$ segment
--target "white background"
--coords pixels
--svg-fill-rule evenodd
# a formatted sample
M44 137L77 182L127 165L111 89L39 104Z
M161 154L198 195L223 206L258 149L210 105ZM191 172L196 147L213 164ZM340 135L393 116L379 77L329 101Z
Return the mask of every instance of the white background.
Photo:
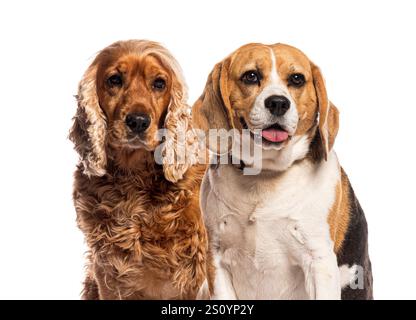
M375 299L416 298L415 254L416 236L415 184L416 180L415 125L416 56L415 37L416 25L414 1L245 1L122 1L0 1L0 153L0 298L78 299L83 277L84 251L83 236L76 226L72 198L72 175L77 159L67 136L76 105L73 97L82 74L97 51L117 40L134 38L158 40L172 51L182 65L190 90L190 103L194 102L202 91L208 74L215 64L239 46L248 42L289 43L301 49L323 69L330 97L341 111L341 127L335 147L364 209L369 223L370 251L373 266Z

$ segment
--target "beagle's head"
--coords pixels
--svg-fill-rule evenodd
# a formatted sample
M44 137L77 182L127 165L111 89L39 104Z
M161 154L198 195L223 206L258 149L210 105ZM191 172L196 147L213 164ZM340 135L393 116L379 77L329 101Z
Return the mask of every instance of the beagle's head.
M296 48L282 44L267 45L259 44L248 44L238 49L224 60L216 65L209 76L204 92L194 106L193 112L194 122L196 126L206 131L210 129L249 129L253 138L257 137L264 152L291 150L297 142L302 141L308 144L307 152L315 158L326 158L333 145L338 128L338 110L328 99L324 81L319 68L308 59L306 55Z

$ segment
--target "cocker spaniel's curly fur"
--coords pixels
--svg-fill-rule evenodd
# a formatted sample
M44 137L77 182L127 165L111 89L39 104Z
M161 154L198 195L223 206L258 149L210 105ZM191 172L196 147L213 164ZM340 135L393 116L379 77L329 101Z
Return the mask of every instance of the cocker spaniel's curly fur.
M191 126L190 109L186 102L187 91L179 65L169 52L159 44L148 41L131 40L114 43L100 52L86 72L80 83L77 97L78 106L70 136L81 159L76 171L73 195L79 228L83 231L90 250L83 299L194 299L206 278L207 272L212 272L206 234L199 208L199 187L206 167L196 164L196 138ZM155 162L155 153L160 146L163 161L160 165ZM157 132L160 128L166 130L166 139L160 143ZM128 123L128 115L138 115L142 122ZM183 161L175 161L182 157Z

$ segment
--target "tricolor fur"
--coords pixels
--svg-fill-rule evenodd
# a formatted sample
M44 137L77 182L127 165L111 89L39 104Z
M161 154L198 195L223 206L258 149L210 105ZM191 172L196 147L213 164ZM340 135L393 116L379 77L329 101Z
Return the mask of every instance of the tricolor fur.
M255 136L255 130L262 130L262 152L261 171L259 175L244 175L241 169L231 164L222 164L210 167L204 178L201 189L201 206L208 231L216 269L212 299L372 299L372 281L371 264L368 257L366 220L348 180L332 148L338 131L338 110L328 99L323 78L319 68L297 49L283 44L270 45L250 44L242 47L216 65L209 77L203 94L194 106L194 124L205 131L212 129L250 129ZM266 100L270 97L276 97L285 103L286 112L271 112ZM353 271L360 267L363 271L363 288L353 288L348 284L353 280ZM240 158L242 163L248 163L243 154Z

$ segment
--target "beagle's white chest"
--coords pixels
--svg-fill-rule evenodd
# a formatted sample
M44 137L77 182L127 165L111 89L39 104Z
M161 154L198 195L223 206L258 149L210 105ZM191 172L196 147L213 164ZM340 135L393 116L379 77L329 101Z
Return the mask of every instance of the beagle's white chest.
M328 161L317 165L304 161L293 166L285 172L277 176L266 177L256 176L244 176L231 166L221 166L215 170L210 169L204 179L202 190L202 208L206 224L209 231L217 269L217 276L215 282L215 296L220 299L305 299L314 298L318 295L334 298L340 293L337 265L327 221L329 211L335 199L336 184L339 180L339 167L336 157L333 152ZM329 277L333 281L319 281Z

